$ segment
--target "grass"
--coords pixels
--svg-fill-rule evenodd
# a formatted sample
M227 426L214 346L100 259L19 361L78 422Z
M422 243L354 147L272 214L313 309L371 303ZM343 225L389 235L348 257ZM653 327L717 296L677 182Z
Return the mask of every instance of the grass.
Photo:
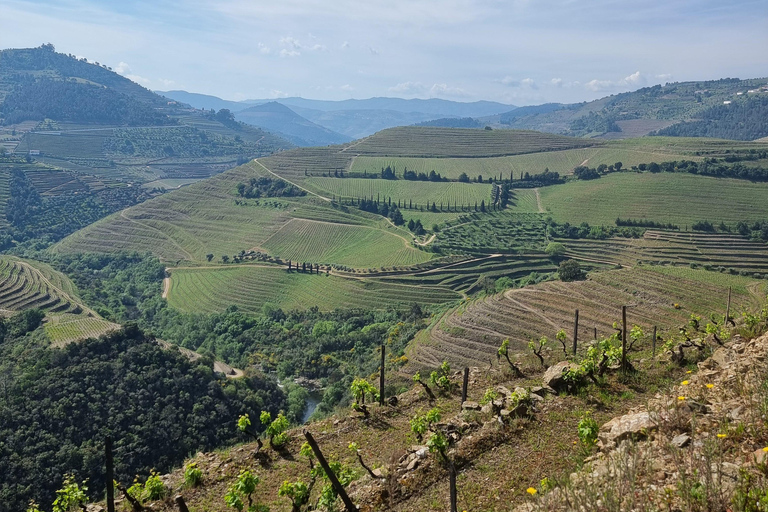
M474 253L509 253L523 251L535 251L542 252L547 245L545 224L541 215L537 214L516 214L505 211L468 216L464 222L460 218L459 223L452 227L442 229L437 238L437 243L442 247L450 250Z
M0 169L0 228L7 226L6 212L6 207L10 194L10 174L4 169Z
M54 345L59 346L72 342L84 339L97 337L107 333L119 327L120 326L99 318L82 315L64 314L50 315L44 326L45 332Z
M753 183L743 180L704 177L685 174L670 174L630 173L614 173L596 180L572 182L540 189L543 206L556 221L577 224L584 222L594 225L612 225L617 217L649 220L680 225L681 229L700 220L710 219L717 222L735 223L739 221L759 220L768 217L768 204L764 199L768 193L768 183Z
M417 264L429 260L432 255L412 247L404 240L396 235L384 232L377 228L294 219L284 225L259 247L284 260L311 262L326 264L338 264L359 268Z
M328 197L334 196L347 199L376 198L380 195L382 199L391 198L394 203L402 201L403 206L413 203L414 207L419 206L424 207L429 202L443 203L447 208L447 204L473 206L484 200L487 205L491 200L491 184L473 184L453 182L434 182L354 178L312 178L305 180L306 186Z
M408 307L411 303L430 304L442 303L460 299L460 294L447 289L410 286L388 283L371 282L353 278L345 278L323 274L288 273L284 268L247 266L243 265L221 268L171 269L171 286L168 298L169 305L182 311L193 312L223 311L230 305L236 305L246 312L259 313L267 302L285 309L306 309L316 306L322 310L332 310L338 308L360 308L383 309L387 307Z

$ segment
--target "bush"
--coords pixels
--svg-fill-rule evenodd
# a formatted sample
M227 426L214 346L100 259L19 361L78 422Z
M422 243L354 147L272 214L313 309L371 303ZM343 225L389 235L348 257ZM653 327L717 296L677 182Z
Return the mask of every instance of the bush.
M564 261L559 265L558 274L561 280L561 281L568 282L578 280L583 277L583 273L579 264L578 261L570 259Z

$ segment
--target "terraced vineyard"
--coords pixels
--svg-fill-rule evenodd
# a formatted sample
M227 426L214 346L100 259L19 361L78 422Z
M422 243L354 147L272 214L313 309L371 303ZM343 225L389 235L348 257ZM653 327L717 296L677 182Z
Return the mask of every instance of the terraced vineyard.
M379 267L401 265L405 266L420 263L431 259L430 254L414 248L408 244L407 240L375 228L334 223L292 219L258 247L285 260L312 262L327 264L342 264L355 267Z
M371 282L353 278L345 278L322 274L288 273L283 267L234 266L221 268L171 269L171 287L168 297L169 305L182 311L201 312L224 311L229 305L236 305L244 311L259 313L267 303L286 309L305 309L316 306L322 310L332 310L338 308L362 308L381 309L387 307L409 307L411 303L430 304L444 303L460 299L461 295L448 289L436 287L426 288L382 282Z
M457 366L486 364L495 359L497 349L503 339L510 338L510 348L524 353L529 339L547 336L551 341L560 328L572 333L574 310L579 308L580 326L580 341L584 343L593 338L593 331L596 326L599 336L613 333L612 323L620 319L620 306L628 305L628 322L649 329L655 325L662 329L673 330L686 323L690 313L705 314L709 312L724 314L727 296L727 286L734 286L733 307L737 313L740 307L753 307L764 298L763 282L740 277L717 274L713 282L711 273L700 269L696 279L657 272L652 266L592 273L587 280L568 283L554 281L520 289L514 289L465 304L451 311L435 322L430 331L411 346L409 358L415 365L434 367L446 358ZM561 350L556 341L552 351ZM677 302L681 309L673 307Z
M593 141L539 132L518 130L481 130L426 127L400 127L388 129L349 145L345 151L364 156L454 157L490 157L570 149L594 145Z
M391 198L395 204L402 200L403 208L411 203L415 206L425 207L427 202L435 202L447 206L448 204L473 206L483 201L488 205L491 201L491 192L492 186L488 184L475 184L452 182L434 182L354 178L310 178L304 181L305 186L325 196L345 200L367 198Z
M568 256L584 259L596 259L626 265L636 265L638 261L653 262L671 265L687 265L692 263L731 273L768 275L768 245L750 241L737 235L647 230L644 237L640 239L613 238L608 240L558 240L565 245Z
M8 256L0 256L0 314L6 315L32 308L40 308L46 312L45 330L52 342L62 344L92 336L98 336L119 327L102 319L83 305L77 297L72 283L64 276L50 267L41 263L24 260Z
M768 183L754 183L744 180L705 177L686 174L614 173L595 180L570 182L566 184L541 188L540 193L543 205L549 214L557 221L575 224L586 222L592 225L613 225L617 217L649 220L676 224L683 228L698 221L708 219L734 224L740 221L760 220L768 218L768 203L764 199L768 194Z
M0 228L7 226L6 211L6 207L10 194L10 175L6 169L0 168Z

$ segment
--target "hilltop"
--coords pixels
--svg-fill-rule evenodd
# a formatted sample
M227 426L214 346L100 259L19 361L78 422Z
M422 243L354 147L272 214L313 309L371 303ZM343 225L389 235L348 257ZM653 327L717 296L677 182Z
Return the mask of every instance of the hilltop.
M302 117L285 105L273 101L246 108L235 113L235 118L239 121L262 128L285 138L298 146L319 146L349 142L350 138L316 124Z

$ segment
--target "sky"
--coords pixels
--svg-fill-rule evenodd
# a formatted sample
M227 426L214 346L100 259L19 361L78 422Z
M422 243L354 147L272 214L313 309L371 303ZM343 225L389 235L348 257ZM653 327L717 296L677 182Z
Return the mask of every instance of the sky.
M51 42L57 50L103 64L153 90L181 89L236 100L297 96L333 100L382 96L409 98L439 98L457 101L491 100L516 105L585 101L665 82L730 78L768 77L768 0L485 0L99 0L0 0L0 48L32 47Z

